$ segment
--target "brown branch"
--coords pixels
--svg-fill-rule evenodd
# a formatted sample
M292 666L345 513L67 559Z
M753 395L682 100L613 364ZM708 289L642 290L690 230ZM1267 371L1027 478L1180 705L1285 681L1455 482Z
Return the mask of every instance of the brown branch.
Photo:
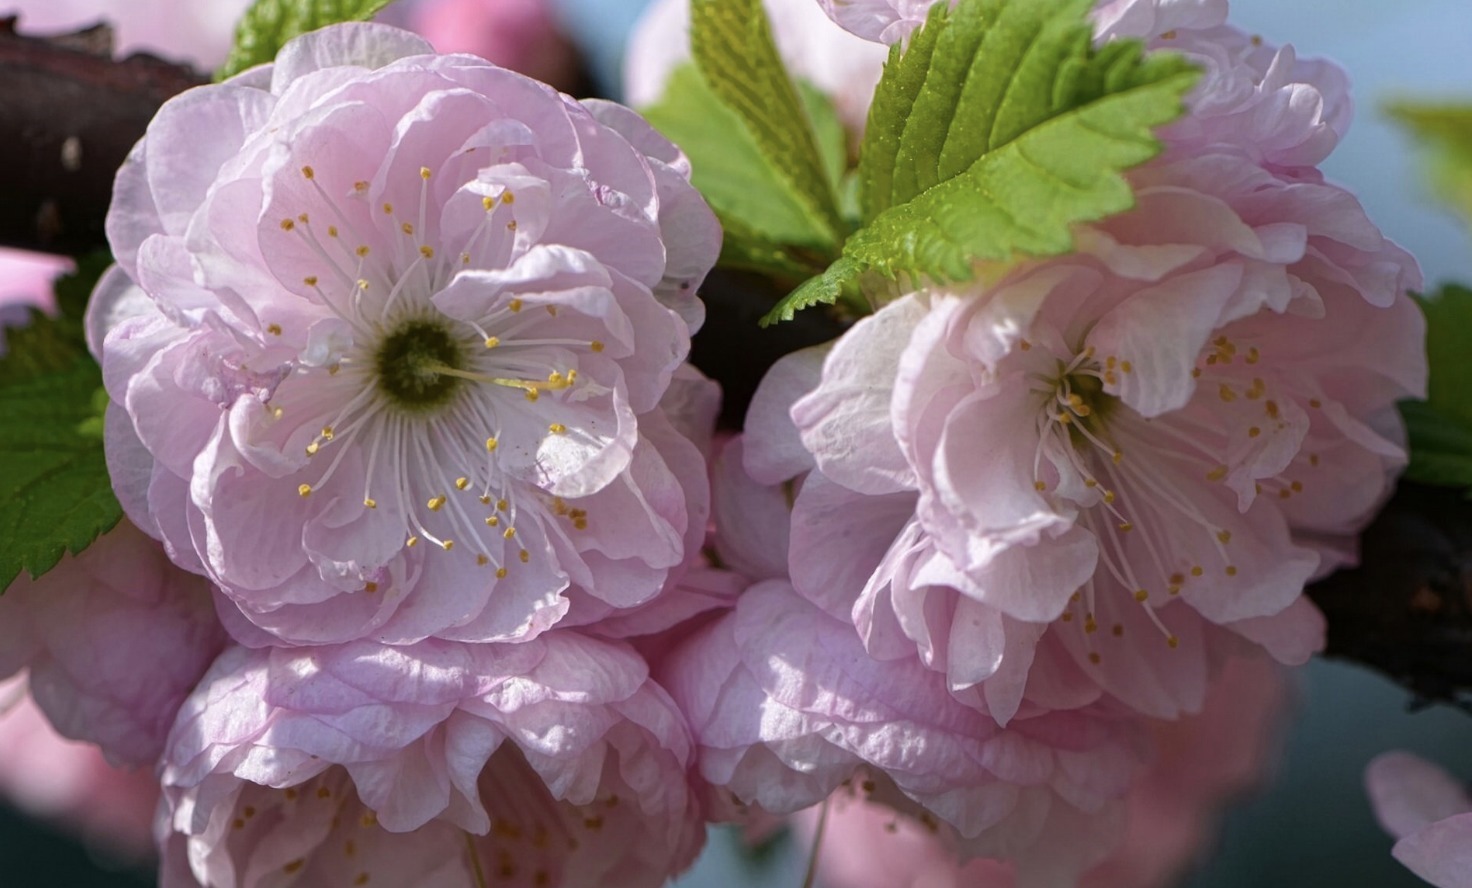
M1353 661L1380 671L1410 690L1417 706L1446 702L1472 713L1472 503L1462 491L1403 481L1391 500L1361 538L1361 567L1341 571L1309 588L1309 594L1326 615L1329 626L1327 656Z
M56 38L25 37L15 32L16 18L0 19L0 119L0 166L4 184L0 188L0 245L78 255L106 247L103 225L116 171L164 100L207 79L196 71L143 54L119 61L111 59L111 32L104 25Z

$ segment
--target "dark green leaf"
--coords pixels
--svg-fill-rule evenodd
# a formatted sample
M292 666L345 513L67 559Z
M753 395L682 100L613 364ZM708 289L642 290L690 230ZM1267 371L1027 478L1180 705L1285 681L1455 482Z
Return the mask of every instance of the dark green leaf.
M55 319L36 313L27 327L7 330L7 355L0 362L0 589L6 588L22 569L37 577L54 566L65 552L80 552L102 533L112 528L122 516L109 480L100 433L101 373L74 329L69 331L66 319Z

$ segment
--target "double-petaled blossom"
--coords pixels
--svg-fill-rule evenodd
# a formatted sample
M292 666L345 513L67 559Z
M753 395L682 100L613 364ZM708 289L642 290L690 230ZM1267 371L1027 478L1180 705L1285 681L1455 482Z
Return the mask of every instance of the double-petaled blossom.
M1127 795L1124 841L1105 860L1088 870L1078 883L1083 888L1166 888L1176 884L1210 849L1212 832L1224 805L1261 782L1270 769L1287 697L1285 671L1264 660L1234 660L1213 688L1202 713L1177 721L1151 724L1157 755ZM960 862L925 824L840 790L821 808L807 809L794 819L798 835L817 842L819 880L830 888L1011 888L1018 882L1014 867L996 859Z
M160 546L125 521L77 556L70 556L38 579L18 577L0 597L0 677L27 669L30 695L63 737L95 743L114 765L147 766L156 761L179 707L225 642L215 614L207 581L170 564Z
M1397 840L1392 853L1407 868L1437 888L1472 888L1472 791L1441 768L1405 752L1389 752L1373 760L1366 770L1365 781L1377 817L1383 827Z
M702 315L693 291L716 256L720 230L688 180L685 158L632 113L610 103L578 103L536 82L469 56L434 56L420 38L381 25L331 27L289 43L273 64L167 102L119 174L107 228L119 265L98 285L89 320L111 398L109 458L142 468L114 482L126 509L184 567L209 575L222 589L221 613L233 634L250 644L339 642L362 637L403 644L432 636L477 640L529 638L561 619L572 589L619 608L651 599L685 558L689 514L673 437L654 430L659 403Z
M0 750L0 795L8 805L80 837L88 845L111 857L137 861L153 856L153 839L150 825L160 795L157 782L149 768L119 768L109 764L94 744L61 738L29 695L24 674L0 684Z
M364 642L312 649L229 649L219 658L182 709L160 766L167 806L160 816L165 886L426 886L487 884L525 886L658 886L693 860L704 834L700 810L686 780L693 750L685 724L666 692L649 680L643 661L626 646L559 630L521 644L470 644L432 640L400 648Z
M1130 174L1138 200L1135 209L1079 231L1073 255L1019 264L999 280L904 295L858 323L822 356L796 357L774 369L772 404L750 414L745 458L754 478L769 486L808 470L792 514L792 580L798 592L856 627L872 655L885 659L912 648L952 686L1004 722L1028 706L1068 708L1107 694L1163 719L1200 709L1214 664L1247 640L1289 663L1302 662L1321 642L1322 620L1300 594L1305 581L1353 557L1353 540L1405 461L1395 400L1424 392L1423 320L1405 292L1420 283L1413 259L1383 238L1350 194L1324 182L1311 166L1337 142L1350 113L1340 73L1224 27L1225 3L1110 3L1095 11L1102 39L1134 35L1188 52L1207 71L1183 118L1165 132L1165 154Z

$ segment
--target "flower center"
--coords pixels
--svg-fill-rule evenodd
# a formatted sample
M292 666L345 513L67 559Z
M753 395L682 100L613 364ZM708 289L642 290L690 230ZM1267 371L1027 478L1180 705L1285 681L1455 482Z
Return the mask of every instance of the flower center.
M426 413L442 407L451 400L460 384L460 379L444 370L464 370L465 357L459 344L443 324L427 319L412 319L384 338L373 356L376 386L392 406L409 413Z

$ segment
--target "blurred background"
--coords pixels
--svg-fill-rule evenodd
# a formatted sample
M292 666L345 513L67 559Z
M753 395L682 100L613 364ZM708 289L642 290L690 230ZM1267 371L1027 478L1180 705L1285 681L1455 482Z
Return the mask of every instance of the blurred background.
M1360 782L1367 761L1392 747L1412 750L1472 782L1472 719L1442 708L1410 714L1407 695L1378 676L1351 666L1319 660L1299 673L1295 718L1281 740L1283 752L1273 783L1229 812L1221 839L1184 888L1335 886L1342 888L1411 888L1423 884L1390 858L1391 841L1375 824ZM1429 284L1450 279L1472 282L1472 243L1464 226L1430 202L1410 143L1378 110L1388 98L1472 98L1472 57L1464 48L1472 29L1472 6L1461 0L1337 0L1330 15L1321 0L1232 0L1233 23L1277 43L1294 43L1301 56L1327 56L1347 68L1354 82L1359 113L1353 130L1323 168L1328 177L1355 190L1380 228L1419 257ZM485 7L514 7L527 30L474 41L489 16L443 14L431 25L426 1L392 6L387 17L482 46L485 53L520 51L522 67L544 66L532 72L617 99L623 46L645 0L480 0ZM62 830L0 802L0 884L9 888L141 888L155 883L147 865L131 865L95 847L80 846ZM55 0L23 4L30 25L56 29L94 21L104 8L122 9L136 23L123 29L121 49L153 46L161 54L210 65L222 53L239 0L192 4L192 16L137 14L146 7L181 6L149 0ZM800 885L808 850L790 837L777 836L758 854L742 850L734 836L718 830L697 868L675 884L680 888ZM44 788L48 776L43 771L29 775ZM10 752L0 739L0 771ZM0 0L0 16L18 2Z

